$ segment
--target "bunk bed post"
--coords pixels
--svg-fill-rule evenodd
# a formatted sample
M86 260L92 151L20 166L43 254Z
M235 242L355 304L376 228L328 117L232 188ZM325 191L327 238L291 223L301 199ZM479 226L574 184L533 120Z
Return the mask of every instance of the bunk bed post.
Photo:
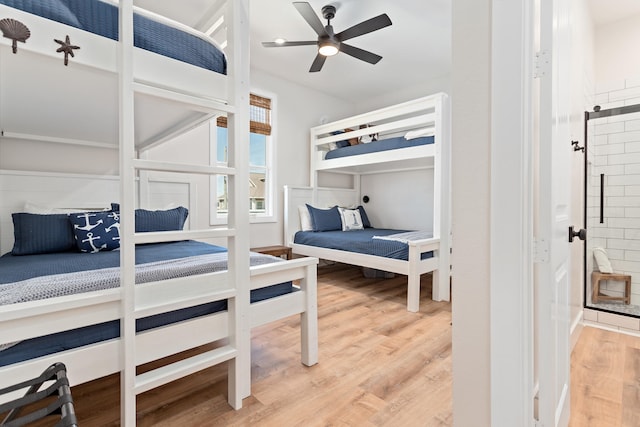
M301 315L301 355L302 363L307 366L312 366L318 362L318 330L317 307L317 268L316 263L306 266L306 272L305 277L300 282L300 289L305 292L305 304L306 309Z
M450 177L451 172L450 161L450 113L448 96L443 93L436 94L435 107L436 118L435 123L435 134L438 139L436 146L436 155L434 161L434 200L440 200L440 207L434 210L434 237L439 237L440 241L438 252L439 265L437 270L433 272L432 281L432 299L436 301L448 301L450 297L450 239L451 221L450 216L451 212Z
M228 193L232 195L229 201L228 226L235 230L235 235L229 239L228 252L229 279L233 281L237 290L236 297L229 301L229 315L231 338L231 345L238 350L236 357L229 361L229 404L236 409L242 407L242 398L247 397L251 394L250 326L248 316L250 308L249 239L249 198L247 181L249 181L249 11L249 0L227 0L227 12L231 25L232 31L228 32L228 67L231 78L229 98L235 108L228 116L228 157L229 165L236 169L236 174L228 176Z
M409 262L409 268L407 277L408 281L407 294L407 310L411 312L419 312L420 296L420 278L421 276L418 270L418 263L421 255L415 245L410 245L409 248L408 258ZM434 276L437 271L434 271Z
M134 291L135 279L134 209L135 199L135 173L133 162L135 151L134 145L135 125L134 118L133 35L133 0L122 0L119 9L119 35L118 52L119 86L119 152L121 219L120 273L121 309L121 342L120 346L121 370L120 379L121 421L121 425L136 425L136 394L135 390L136 374L135 345L135 295Z

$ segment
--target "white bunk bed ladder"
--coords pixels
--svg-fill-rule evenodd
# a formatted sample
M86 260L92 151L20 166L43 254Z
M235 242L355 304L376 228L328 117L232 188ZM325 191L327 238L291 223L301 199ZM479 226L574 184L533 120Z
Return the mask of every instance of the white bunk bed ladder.
M249 177L248 164L249 95L248 84L248 0L227 0L225 18L229 24L228 39L228 98L226 103L148 85L134 80L133 65L133 0L120 0L119 82L120 131L121 271L121 305L122 309L121 332L121 425L136 425L136 395L221 362L229 361L228 403L236 409L242 407L242 398L250 395L250 327L246 318L249 307L249 197L246 183ZM134 94L138 92L194 107L212 114L227 113L229 122L229 167L216 167L136 159L134 103ZM155 171L210 175L223 174L229 177L229 221L228 228L135 234L136 174ZM221 347L136 376L136 319L197 304L217 300L228 300L228 343ZM182 297L178 302L175 298L164 298L156 292L135 289L135 244L219 237L227 238L228 256L228 268L226 274L196 276L180 280L205 291L196 295Z

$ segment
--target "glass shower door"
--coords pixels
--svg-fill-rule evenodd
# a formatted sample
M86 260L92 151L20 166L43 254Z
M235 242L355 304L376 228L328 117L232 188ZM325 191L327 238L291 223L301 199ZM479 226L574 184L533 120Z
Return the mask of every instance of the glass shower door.
M640 104L603 109L595 107L593 112L585 112L585 127L586 145L585 166L586 178L585 183L586 205L587 242L585 246L585 307L640 317Z

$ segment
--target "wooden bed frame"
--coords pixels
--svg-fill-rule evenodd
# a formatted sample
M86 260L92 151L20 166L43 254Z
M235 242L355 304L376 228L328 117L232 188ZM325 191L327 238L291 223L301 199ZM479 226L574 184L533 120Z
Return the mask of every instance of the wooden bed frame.
M87 208L120 201L120 254L121 288L0 307L0 342L5 343L120 318L121 338L0 368L0 388L29 378L55 360L66 363L71 384L76 384L118 371L121 375L121 425L135 425L137 394L227 360L229 368L228 402L233 408L241 408L243 398L250 395L251 328L292 314L301 313L302 362L308 366L317 362L316 258L305 258L256 267L249 267L249 199L246 185L249 175L248 134L249 56L248 0L216 1L225 17L227 45L227 76L211 72L133 47L133 0L120 0L120 38L117 42L1 5L0 16L21 20L33 33L26 43L20 43L18 54L11 53L11 41L0 42L0 105L2 116L0 142L19 139L119 149L119 177L107 177L6 171L0 175L0 248L10 248L11 212L20 211L24 201ZM145 186L151 174L228 175L230 190L228 224L220 228L148 233L134 233L134 210L149 200L151 192ZM190 239L223 242L228 249L228 271L135 286L134 250L136 244ZM143 151L220 114L228 115L230 165L224 167L187 164L146 159ZM135 334L135 319L216 300L228 300L227 311ZM137 365L207 343L224 342L221 347L137 376ZM298 279L300 291L252 304L248 303L250 290ZM81 49L66 68L51 45L52 39L67 36ZM78 186L65 185L66 180L83 182ZM59 117L73 118L71 123Z
M420 275L429 272L433 274L432 298L438 301L450 299L450 122L448 96L442 93L433 95L319 126L311 129L311 188L285 187L285 243L291 247L294 253L406 275L408 279L407 309L414 312L419 311ZM298 207L307 203L317 207L344 206L356 206L361 204L360 179L361 175L383 173L393 171L432 169L434 175L433 238L409 243L409 259L406 261L293 243L295 233L300 230ZM435 137L434 144L399 149L326 160L324 156L331 142L377 133L381 136L404 134L407 130L428 130ZM352 175L354 184L351 189L318 187L318 175L327 172ZM434 251L434 257L422 260L420 253ZM357 129L336 135L332 133L346 129ZM360 129L363 124L372 125L366 128Z

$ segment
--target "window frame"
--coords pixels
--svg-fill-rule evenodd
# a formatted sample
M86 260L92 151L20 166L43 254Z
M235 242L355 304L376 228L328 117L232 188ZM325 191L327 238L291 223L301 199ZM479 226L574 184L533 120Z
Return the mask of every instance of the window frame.
M277 114L277 100L275 94L260 90L251 90L250 93L261 97L270 99L271 103L270 117L271 131L270 135L265 135L265 166L248 165L250 173L254 171L264 172L265 176L265 212L257 213L250 213L250 223L272 223L277 222L278 193L276 190L277 179L276 172L276 144L277 126L275 126ZM228 222L226 213L218 213L217 180L218 175L212 175L209 180L210 188L210 225L224 225ZM227 162L217 162L217 147L218 143L217 139L217 118L213 117L209 122L209 139L210 165L215 166L226 166Z

